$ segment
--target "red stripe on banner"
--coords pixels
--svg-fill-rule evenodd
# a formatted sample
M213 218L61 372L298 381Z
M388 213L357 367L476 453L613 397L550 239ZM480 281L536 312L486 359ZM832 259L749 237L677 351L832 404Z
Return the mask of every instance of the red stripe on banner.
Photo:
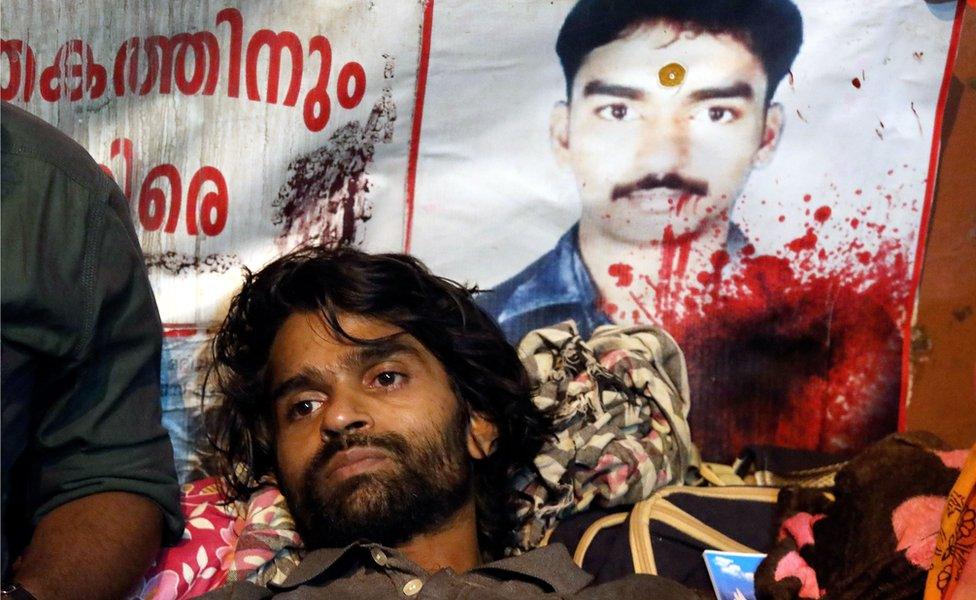
M898 431L904 431L906 424L907 403L910 384L910 362L912 331L912 323L914 319L915 304L921 277L926 241L931 214L941 146L942 126L947 96L957 53L966 1L958 0L947 56L947 60L935 114L932 142L918 244L916 249L912 280L906 305L906 313L908 317L903 325L902 374L898 427Z
M406 212L404 230L404 253L410 252L413 221L415 187L425 92L428 69L432 26L434 0L425 0L421 37L420 53L416 77L415 99L412 130L409 148L405 194Z
M188 337L198 333L199 329L196 325L184 323L168 323L164 325L164 337Z

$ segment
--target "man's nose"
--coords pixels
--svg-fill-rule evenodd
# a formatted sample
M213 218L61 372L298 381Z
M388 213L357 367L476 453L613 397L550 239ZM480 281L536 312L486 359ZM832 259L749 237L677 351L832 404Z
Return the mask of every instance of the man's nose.
M373 426L373 419L368 408L364 392L346 387L338 386L333 389L325 408L321 424L321 437L332 439L343 434L368 432Z
M662 177L669 173L681 172L687 161L688 156L688 130L686 120L670 115L664 114L645 120L637 152L638 171L648 174L656 174Z

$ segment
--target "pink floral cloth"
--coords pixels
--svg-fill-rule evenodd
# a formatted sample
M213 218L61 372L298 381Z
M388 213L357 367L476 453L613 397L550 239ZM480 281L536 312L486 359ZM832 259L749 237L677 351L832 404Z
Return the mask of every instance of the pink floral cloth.
M246 503L223 504L216 478L211 477L183 485L181 503L186 525L181 542L176 546L164 549L157 558L156 564L146 575L140 590L131 597L146 600L170 600L195 597L233 581L248 580L262 585L281 582L299 561L302 545L280 491L270 485L255 492Z

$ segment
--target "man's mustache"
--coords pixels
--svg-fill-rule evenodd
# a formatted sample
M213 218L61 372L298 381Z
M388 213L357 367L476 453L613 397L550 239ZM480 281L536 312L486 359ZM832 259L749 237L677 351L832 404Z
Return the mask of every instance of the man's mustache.
M355 447L363 447L378 448L388 451L393 459L405 456L409 449L406 439L396 434L388 434L373 436L358 434L343 434L331 439L321 447L314 457L307 470L308 473L316 472L324 468L337 453Z
M634 182L615 186L612 191L611 199L615 200L626 197L638 191L647 191L659 188L664 188L699 196L706 196L708 192L708 183L700 180L687 179L676 173L669 173L661 177L652 173Z

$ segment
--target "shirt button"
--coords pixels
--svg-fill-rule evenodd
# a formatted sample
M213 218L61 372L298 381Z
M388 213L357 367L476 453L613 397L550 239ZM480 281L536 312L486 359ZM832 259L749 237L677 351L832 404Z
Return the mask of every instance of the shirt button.
M382 567L386 566L388 563L388 558L384 552L378 548L373 547L370 552L372 557L376 564Z
M414 578L416 579L412 579L405 584L402 591L407 596L414 596L420 591L423 586L423 582L419 579Z

